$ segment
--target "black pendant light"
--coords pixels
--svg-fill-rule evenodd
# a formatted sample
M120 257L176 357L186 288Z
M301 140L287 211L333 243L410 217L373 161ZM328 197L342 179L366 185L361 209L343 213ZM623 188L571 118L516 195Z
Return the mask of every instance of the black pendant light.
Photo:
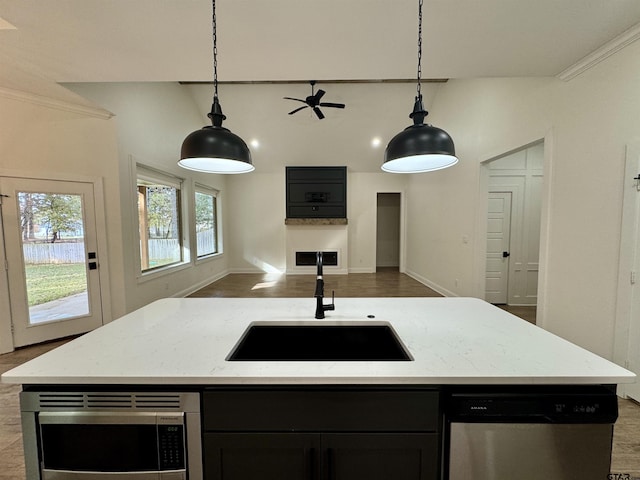
M193 132L187 136L182 145L181 152L181 159L177 164L182 167L191 170L208 173L231 174L247 173L254 170L249 149L246 144L241 138L222 126L222 122L227 118L222 112L218 96L217 63L217 37L215 0L212 0L213 52L214 96L211 111L208 115L212 122L212 126L205 126L201 129Z
M412 113L408 116L413 119L413 125L411 125L391 139L385 151L385 159L381 169L386 172L397 173L419 173L433 171L449 167L458 162L453 141L449 135L442 129L423 123L428 113L424 108L421 92L422 26L422 14L423 0L419 0L418 57L417 80L417 93Z

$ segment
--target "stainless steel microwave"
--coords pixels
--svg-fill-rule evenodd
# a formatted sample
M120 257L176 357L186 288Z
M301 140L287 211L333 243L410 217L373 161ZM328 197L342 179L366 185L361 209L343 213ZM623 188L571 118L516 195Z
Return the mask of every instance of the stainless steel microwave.
M21 410L27 480L178 480L202 480L202 464L199 393L193 392L186 393L166 392L28 392L21 392Z

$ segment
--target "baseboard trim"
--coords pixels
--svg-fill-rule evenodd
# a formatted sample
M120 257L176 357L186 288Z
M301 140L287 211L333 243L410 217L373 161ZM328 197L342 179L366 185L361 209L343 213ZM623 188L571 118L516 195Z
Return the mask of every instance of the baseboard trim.
M359 273L376 273L375 267L374 269L373 269L365 267L359 267L357 268L350 268L348 269L348 273L358 274Z
M232 273L228 270L223 270L225 271L219 273L200 282L172 295L172 298L184 298L212 283L221 279Z
M442 295L446 297L456 297L460 296L453 292L430 280L410 270L406 270L405 274Z

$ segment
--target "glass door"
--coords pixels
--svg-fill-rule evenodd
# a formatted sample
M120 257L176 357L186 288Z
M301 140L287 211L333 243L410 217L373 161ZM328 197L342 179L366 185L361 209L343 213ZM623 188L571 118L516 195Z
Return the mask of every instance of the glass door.
M2 218L7 267L7 274L14 347L22 346L85 332L102 325L102 313L98 270L99 266L93 197L93 187L92 183L2 177L0 181L0 191L4 196L2 200Z

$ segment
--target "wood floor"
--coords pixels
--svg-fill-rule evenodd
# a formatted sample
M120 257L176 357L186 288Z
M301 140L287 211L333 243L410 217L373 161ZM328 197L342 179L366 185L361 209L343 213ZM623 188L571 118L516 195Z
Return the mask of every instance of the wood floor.
M399 273L397 268L379 268L376 273L366 274L332 275L324 275L325 287L325 296L330 297L333 290L336 298L363 297L438 297L443 296L410 277L404 274ZM315 290L315 275L247 274L232 274L199 290L190 297L312 297ZM499 307L531 323L536 324L536 306L518 306L500 305Z
M191 297L312 297L315 289L315 277L311 275L288 275L232 274L194 293ZM400 297L425 296L436 297L441 295L394 269L386 269L373 274L324 275L325 293L328 297L334 289L337 300L341 297L377 297L381 296ZM0 480L25 480L18 396L21 386L0 384ZM619 417L614 430L612 473L629 474L618 478L630 479L640 479L640 406L631 400L619 399ZM69 340L61 340L54 342L20 349L12 353L0 355L0 374L64 343ZM535 307L503 307L508 311L535 324Z
M315 290L315 275L249 274L231 274L218 281L211 284L192 294L191 297L307 297L312 298ZM335 291L336 298L343 297L440 297L440 294L408 276L398 272L397 268L384 268L375 273L340 275L324 275L325 289L325 296L331 297L331 290Z

